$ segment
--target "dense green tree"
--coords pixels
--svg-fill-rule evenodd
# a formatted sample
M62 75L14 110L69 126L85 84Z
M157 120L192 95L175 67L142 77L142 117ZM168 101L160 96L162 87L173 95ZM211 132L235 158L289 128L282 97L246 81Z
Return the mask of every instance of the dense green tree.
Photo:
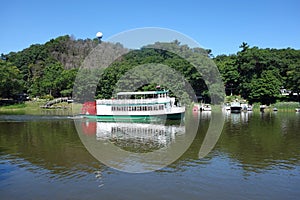
M72 69L68 70L63 70L61 74L57 79L57 88L61 96L68 97L72 96L73 89L74 83L78 70L79 69Z
M43 75L40 81L42 89L43 90L50 95L55 94L56 94L60 91L57 91L59 82L59 78L61 75L63 71L63 66L60 64L53 64L46 66L43 72Z
M259 102L263 104L267 104L268 105L276 102L276 98L278 98L280 94L280 89L281 83L278 79L274 71L268 70L264 70L266 71L263 71L260 77L261 78L253 78L250 84L251 86L251 91L247 99L251 102Z
M239 93L238 89L240 81L239 83L239 81L240 77L236 63L237 57L236 55L228 55L230 56L223 55L219 55L221 56L217 56L214 60L215 61L222 76L222 79L225 85L226 93L228 95L238 95Z
M31 90L30 90L33 95L44 95L48 94L52 96L58 96L58 95L60 91L59 89L61 78L60 78L64 70L62 65L59 63L54 63L56 64L52 64L45 66L45 67L40 75L41 76L36 77L33 84L31 86Z
M17 94L22 92L23 90L22 83L23 83L21 75L19 69L11 63L1 60L0 61L0 98L10 98Z
M300 103L300 59L299 62L294 64L290 66L288 71L287 74L287 88L289 88L290 89L292 93L297 93L297 98Z
M251 82L255 79L257 79L261 78L261 75L264 70L272 70L273 66L271 65L270 64L271 55L269 51L267 50L261 50L257 47L249 48L249 47L245 49L244 49L240 52L237 53L237 66L240 77L239 80L239 91L242 96L242 97L247 98L252 91L253 89Z

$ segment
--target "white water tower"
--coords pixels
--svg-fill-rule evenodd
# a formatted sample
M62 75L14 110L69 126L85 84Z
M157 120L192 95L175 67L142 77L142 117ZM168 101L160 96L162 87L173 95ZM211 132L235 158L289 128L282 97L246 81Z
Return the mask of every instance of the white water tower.
M101 40L103 36L103 33L102 32L98 32L97 31L96 36L98 39L99 43L101 43Z

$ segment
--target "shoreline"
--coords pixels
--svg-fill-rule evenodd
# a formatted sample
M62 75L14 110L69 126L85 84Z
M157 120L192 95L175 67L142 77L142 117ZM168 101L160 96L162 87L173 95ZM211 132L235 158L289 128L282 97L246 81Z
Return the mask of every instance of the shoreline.
M2 106L0 106L0 114L43 114L46 112L56 112L60 111L68 113L71 112L72 114L76 113L80 113L81 107L83 105L74 103L69 104L64 102L64 103L57 104L56 106L49 108L42 108L46 101L28 101L22 103L10 105ZM264 111L265 112L277 112L281 113L288 112L296 112L295 109L298 108L298 102L280 102L266 107ZM259 106L259 104L254 104L253 107L253 111L249 111L255 113L259 113L261 112ZM213 112L217 110L218 110L216 106L217 105L212 105L212 110ZM279 109L276 111L272 110L275 108ZM188 107L192 110L192 105Z

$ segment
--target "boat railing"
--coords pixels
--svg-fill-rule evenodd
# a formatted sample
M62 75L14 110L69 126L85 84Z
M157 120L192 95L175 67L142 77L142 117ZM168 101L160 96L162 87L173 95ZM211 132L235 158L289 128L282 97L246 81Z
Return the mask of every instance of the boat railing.
M97 105L121 105L138 104L155 104L168 102L170 100L167 98L162 98L156 99L158 98L155 98L151 99L113 99L109 100L105 99L101 100L96 100Z
M176 112L181 113L185 112L185 107L172 107L172 109L171 107L169 111L173 113L178 113Z

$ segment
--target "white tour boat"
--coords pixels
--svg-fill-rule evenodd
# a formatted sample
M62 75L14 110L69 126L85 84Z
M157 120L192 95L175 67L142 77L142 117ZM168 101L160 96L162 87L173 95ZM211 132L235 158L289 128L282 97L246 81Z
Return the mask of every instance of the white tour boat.
M176 105L174 97L169 97L169 91L154 91L132 92L119 92L116 99L99 99L94 102L87 102L83 105L82 112L82 116L89 118L95 118L99 121L139 121L149 121L157 119L181 119L184 115L185 111L185 107Z

